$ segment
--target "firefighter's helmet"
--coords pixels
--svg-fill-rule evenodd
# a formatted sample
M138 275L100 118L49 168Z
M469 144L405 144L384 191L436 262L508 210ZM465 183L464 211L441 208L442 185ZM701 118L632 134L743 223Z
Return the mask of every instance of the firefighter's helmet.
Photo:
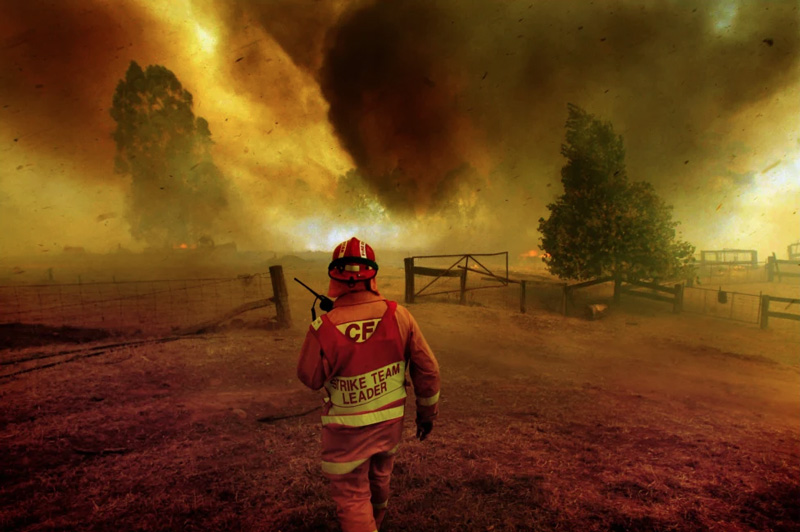
M328 268L329 278L336 280L351 283L373 279L377 275L378 265L375 261L375 253L371 246L355 237L339 244L334 250L332 260Z

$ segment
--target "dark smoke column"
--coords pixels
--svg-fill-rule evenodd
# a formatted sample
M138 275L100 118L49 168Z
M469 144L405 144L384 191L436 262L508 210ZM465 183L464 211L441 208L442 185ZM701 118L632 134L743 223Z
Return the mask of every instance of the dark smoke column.
M184 89L174 74L162 65L151 65L144 70L135 62L131 62L125 78L117 85L110 114L118 125L113 135L117 150L115 165L117 172L132 177L127 216L133 236L157 247L165 247L207 240L212 235L214 221L227 205L226 188L223 176L212 160L209 150L212 141L207 121L201 117L195 117L192 108L192 95Z
M482 167L483 149L467 115L458 105L462 86L458 72L450 71L444 62L434 59L448 56L445 47L459 40L445 38L448 23L444 15L426 2L382 2L348 14L337 29L319 75L322 92L330 104L329 117L344 147L351 155L368 183L386 205L394 210L419 213L444 206L464 180L475 176L475 167Z

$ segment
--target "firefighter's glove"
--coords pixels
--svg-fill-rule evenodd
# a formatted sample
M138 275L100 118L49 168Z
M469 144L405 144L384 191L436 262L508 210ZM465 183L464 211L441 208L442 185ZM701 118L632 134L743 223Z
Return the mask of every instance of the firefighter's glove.
M425 421L423 422L417 421L417 427L416 436L420 441L424 441L433 429L433 421Z

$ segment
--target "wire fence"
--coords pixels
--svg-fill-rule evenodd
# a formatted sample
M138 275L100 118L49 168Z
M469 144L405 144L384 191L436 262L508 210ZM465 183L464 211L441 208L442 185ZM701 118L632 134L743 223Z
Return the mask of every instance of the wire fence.
M271 297L271 281L268 273L225 278L143 281L7 286L0 286L0 324L17 323L92 328L137 333L155 333L168 332L212 319L245 303Z
M683 308L685 312L702 314L747 323L759 323L761 308L761 294L751 294L696 287L684 287L683 302Z

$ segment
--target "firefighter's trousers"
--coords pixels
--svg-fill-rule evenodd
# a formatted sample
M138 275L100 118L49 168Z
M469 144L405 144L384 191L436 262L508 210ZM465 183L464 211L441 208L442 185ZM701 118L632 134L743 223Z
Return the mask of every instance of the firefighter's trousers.
M389 496L389 485L394 462L394 453L390 452L377 453L350 472L343 474L324 473L331 483L332 495L337 507L337 514L343 532L374 532L378 530L385 515Z

